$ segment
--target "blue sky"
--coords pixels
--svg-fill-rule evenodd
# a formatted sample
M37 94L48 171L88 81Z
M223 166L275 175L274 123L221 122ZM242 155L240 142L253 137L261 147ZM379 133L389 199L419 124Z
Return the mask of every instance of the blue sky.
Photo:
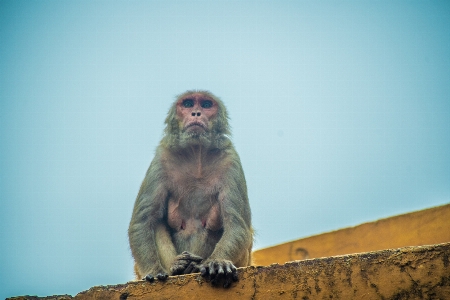
M127 229L135 197L162 133L165 116L175 96L189 89L207 89L222 98L229 110L235 146L240 154L246 176L256 236L255 249L295 239L450 202L450 1L44 1L1 1L0 6L0 180L2 254L0 258L0 298L16 295L74 294L95 285L123 283L133 278L133 265L127 239Z

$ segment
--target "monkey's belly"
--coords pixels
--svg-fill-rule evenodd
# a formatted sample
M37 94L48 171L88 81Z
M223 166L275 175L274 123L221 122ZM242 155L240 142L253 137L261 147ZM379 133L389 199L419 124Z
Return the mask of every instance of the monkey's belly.
M184 235L190 235L196 232L200 232L204 229L215 231L220 230L223 225L219 204L217 203L210 205L208 201L203 201L209 205L205 207L200 204L195 207L197 211L192 211L192 208L182 206L177 202L173 201L169 201L168 206L168 215L167 217L169 226L176 231L180 231L184 232Z
M172 231L172 238L176 251L178 254L184 251L187 251L202 257L208 257L214 250L215 246L222 236L223 230L221 229L214 231L207 229L204 225L204 221L193 219L188 219L184 221L180 229Z

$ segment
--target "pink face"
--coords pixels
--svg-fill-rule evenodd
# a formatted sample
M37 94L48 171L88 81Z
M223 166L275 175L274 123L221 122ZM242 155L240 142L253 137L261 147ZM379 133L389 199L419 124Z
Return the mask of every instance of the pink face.
M211 120L216 116L218 109L217 103L211 98L201 93L194 93L181 98L177 103L177 115L183 129L188 132L196 132L200 133L211 129Z

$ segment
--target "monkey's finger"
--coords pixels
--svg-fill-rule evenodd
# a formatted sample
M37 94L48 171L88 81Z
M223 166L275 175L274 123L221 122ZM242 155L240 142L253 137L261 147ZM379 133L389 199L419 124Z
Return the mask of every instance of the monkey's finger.
M217 276L220 277L224 277L225 273L224 269L223 268L222 264L219 263L217 269Z
M196 264L195 265L191 273L199 273L200 271L200 265Z
M191 254L189 252L185 251L181 253L182 254L177 255L175 259L178 260L188 260L190 258Z
M221 269L221 265L220 264L215 262L212 262L210 263L209 274L210 272L209 276L212 285L217 285L219 282L221 278L221 276L219 276L219 270ZM223 270L222 268L222 272L223 274Z
M211 263L210 261L209 268L209 276L212 281L215 277L216 277L217 273L216 267L217 269L217 263L213 261Z
M175 257L175 261L185 260L189 260L190 256L190 253L186 251L183 252Z
M170 267L170 271L171 275L178 275L183 274L183 272L185 269L187 265L187 262L182 260L178 260Z
M194 261L198 263L202 261L203 259L203 258L199 256L186 251L183 251L182 254L178 255L176 258L176 260L183 260L190 261Z
M152 276L154 275L148 274L142 279L147 281L150 282L154 282L155 280L156 279Z
M188 252L189 256L188 257L189 260L194 261L199 263L200 262L204 259L203 258L199 256Z
M170 269L170 274L173 276L182 274L180 272L180 268L173 266Z
M223 286L224 288L228 288L231 284L232 280L231 282L231 277L230 279L228 275L225 279Z
M233 272L229 264L227 264L225 268L226 276L227 279L231 280L233 275Z
M223 286L224 288L228 288L231 284L233 280L233 272L231 267L230 264L225 264L225 276L224 274L225 280Z
M177 274L178 271L179 270L173 267L172 266L169 270L171 276L175 276L180 274Z
M237 269L232 263L230 268L231 270L233 282L234 280L235 282L238 281L238 274Z
M232 278L234 282L237 282L239 280L237 270L235 270L232 274Z
M195 266L195 262L191 262L185 269L183 273L184 274L188 274L192 273L193 270Z
M232 273L232 270L230 264L225 264L225 272L227 275Z

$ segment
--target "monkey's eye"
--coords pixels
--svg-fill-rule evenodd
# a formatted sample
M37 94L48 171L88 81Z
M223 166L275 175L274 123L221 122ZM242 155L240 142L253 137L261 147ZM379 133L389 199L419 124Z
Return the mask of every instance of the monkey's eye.
M210 108L214 105L213 104L211 100L206 100L202 102L201 105L202 108Z
M194 105L194 101L191 99L185 99L184 101L183 99L182 105L187 108L193 107Z

